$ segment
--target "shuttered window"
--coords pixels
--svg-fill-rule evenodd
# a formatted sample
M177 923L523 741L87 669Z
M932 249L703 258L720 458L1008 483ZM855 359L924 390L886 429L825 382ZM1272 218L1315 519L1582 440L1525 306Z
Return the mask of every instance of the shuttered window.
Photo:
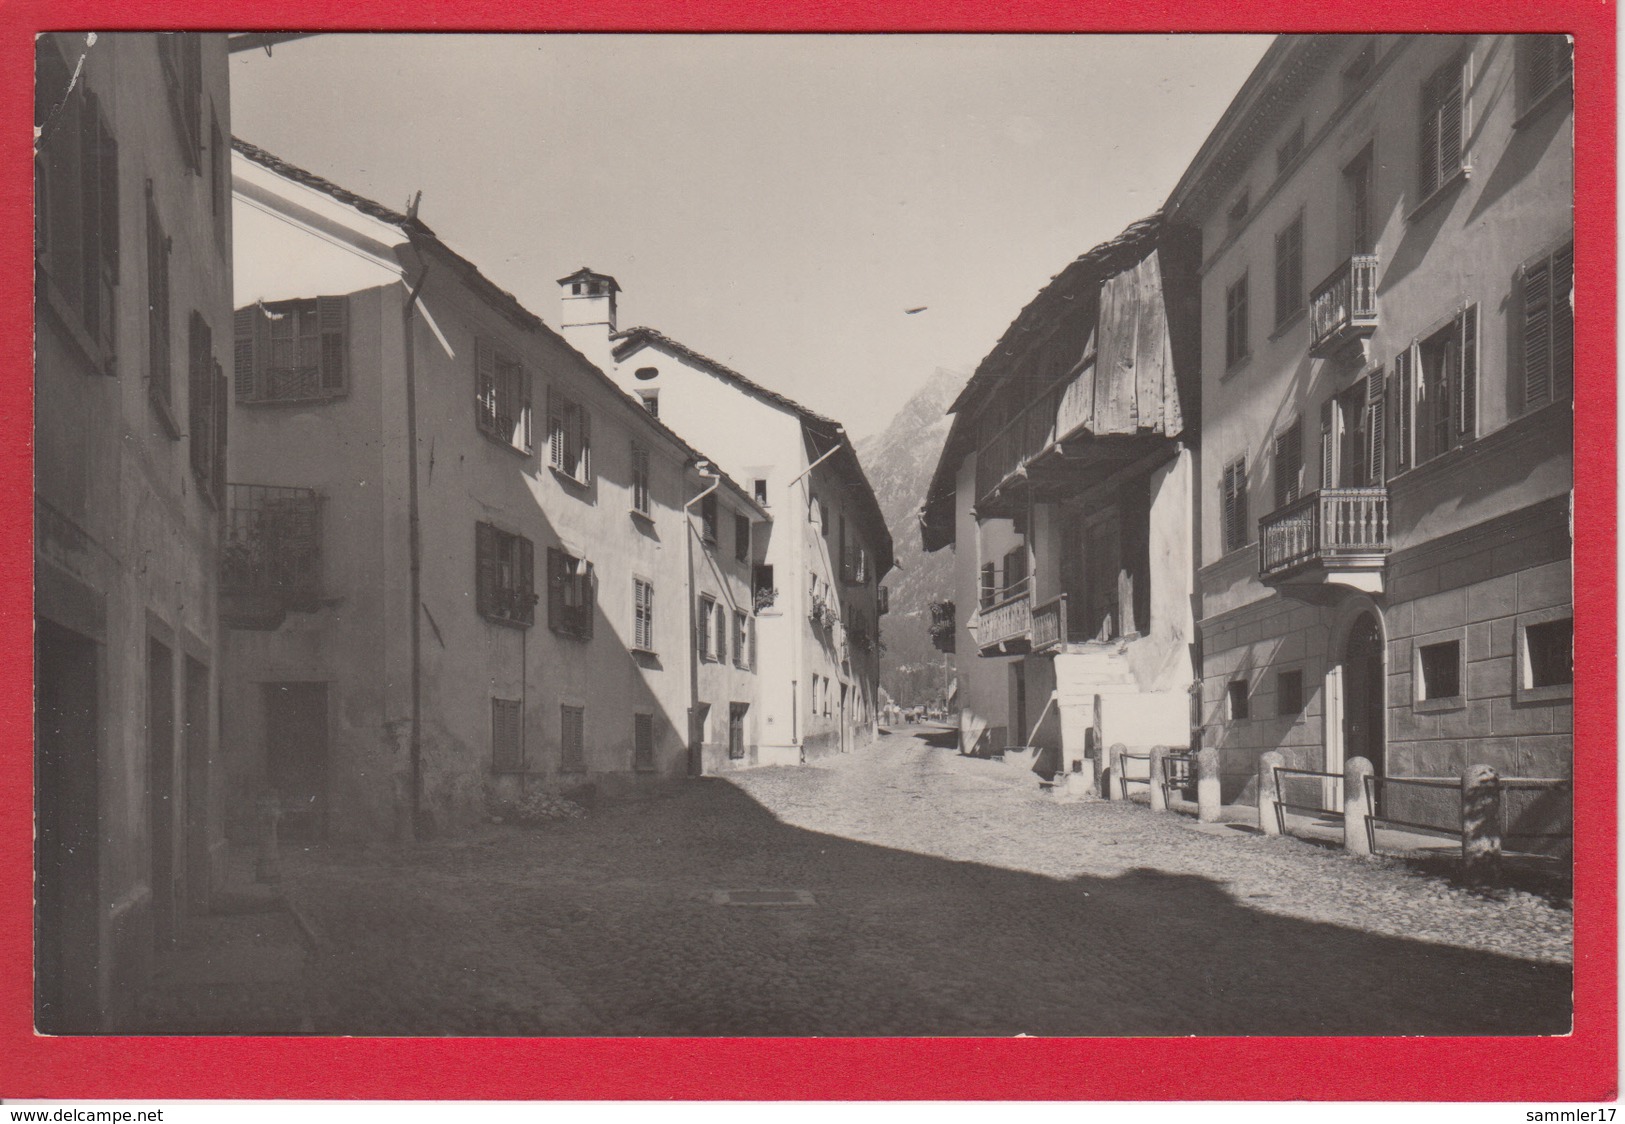
M1396 368L1400 373L1400 398L1393 407L1404 416L1399 426L1401 446L1398 461L1403 468L1407 460L1406 438L1410 439L1409 458L1418 466L1435 457L1476 437L1479 370L1478 307L1470 304L1451 323L1396 359Z
M35 112L36 264L51 282L47 292L52 305L64 318L82 328L95 372L116 375L114 294L119 281L119 181L118 148L95 93L89 89L82 73L76 79L59 46L59 36L43 35L36 40L36 107Z
M647 771L655 769L654 715L647 713L636 713L634 717L634 769Z
M1222 527L1225 553L1235 551L1247 545L1252 539L1248 525L1248 512L1245 459L1240 457L1224 468L1221 484Z
M489 523L479 522L476 526L476 607L483 617L499 623L528 626L533 623L535 602L533 544L523 536L506 532Z
M1555 89L1568 82L1572 73L1573 57L1572 46L1565 35L1527 35L1518 37L1519 94L1518 99L1520 115L1531 111L1540 100Z
M1226 290L1226 311L1225 360L1227 368L1232 367L1247 357L1249 353L1248 324L1249 304L1247 274L1244 275Z
M590 416L582 406L556 389L550 389L548 396L549 436L549 462L551 467L568 478L584 484L591 482L591 453Z
M711 661L715 659L712 638L712 628L714 600L708 596L702 595L699 599L699 608L697 616L697 653L703 661Z
M1283 508L1297 500L1301 494L1303 461L1302 452L1302 431L1301 420L1295 420L1289 428L1277 434L1274 441L1275 497L1276 509Z
M194 171L201 171L202 117L202 36L196 32L159 33L156 38L171 111L187 167Z
M222 466L223 435L216 431L221 421L217 398L219 365L214 360L212 330L201 313L195 310L189 316L188 349L188 438L190 466L204 493L217 502L223 494L223 480L217 476Z
M349 386L348 298L341 296L322 297L255 304L238 310L234 318L234 384L237 402L318 402L347 394Z
M1366 377L1366 423L1365 428L1367 475L1367 482L1373 485L1381 485L1386 477L1386 373L1379 369Z
M1454 59L1438 69L1423 85L1421 96L1421 115L1419 149L1419 200L1425 200L1457 174L1463 168L1463 145L1467 130L1467 105L1466 92L1470 79L1470 57Z
M734 610L733 644L734 648L733 655L734 666L741 669L747 669L751 666L749 648L749 616L742 611Z
M147 204L148 344L148 393L167 409L173 404L170 285L169 268L170 240L163 227L153 198L150 180Z
M1291 223L1277 234L1275 242L1275 320L1278 328L1303 308L1306 298L1304 279L1303 244L1304 219L1301 212Z
M592 638L595 609L595 579L591 563L558 548L548 548L548 621L550 629L557 633L585 640Z
M1573 315L1571 297L1573 277L1573 245L1571 241L1559 249L1524 266L1521 279L1523 313L1522 328L1523 404L1525 411L1569 397L1573 387Z
M1338 400L1328 399L1321 405L1320 426L1321 454L1320 469L1320 487L1324 489L1338 486L1339 478L1337 474L1340 412Z
M710 493L703 497L700 504L700 520L702 541L710 546L718 542L718 507L715 493Z
M520 701L492 697L492 750L493 770L500 773L521 772L524 768L522 712Z
M1394 376L1395 392L1392 413L1394 420L1396 444L1395 459L1398 468L1402 471L1409 467L1412 458L1413 432L1412 414L1413 404L1413 359L1411 351L1407 348L1394 357Z
M986 609L993 605L997 597L997 566L992 563L985 563L979 570L979 600L981 608Z
M745 756L745 719L750 704L741 702L731 702L729 708L729 728L728 755L731 760L742 760Z
M634 578L634 647L639 651L650 652L654 651L653 634L653 587L651 582L638 578Z
M567 772L585 772L584 740L585 710L581 706L561 705L560 745L561 749L560 770Z
M515 357L491 340L479 337L475 349L476 385L476 423L481 432L520 451L528 453L532 450L531 397L529 374Z
M736 514L734 518L734 556L737 561L744 562L749 560L751 552L751 523L747 516Z

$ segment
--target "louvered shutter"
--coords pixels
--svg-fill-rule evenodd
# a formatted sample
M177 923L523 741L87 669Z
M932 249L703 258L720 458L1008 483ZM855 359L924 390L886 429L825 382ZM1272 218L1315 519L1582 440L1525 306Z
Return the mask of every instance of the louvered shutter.
M1384 371L1379 370L1366 377L1367 436L1369 459L1367 471L1371 485L1382 485L1386 476L1386 401L1385 396L1386 376Z
M578 634L581 638L590 640L593 636L596 600L596 580L594 571L591 563L583 559L579 564L577 580L579 584L579 623Z
M1328 399L1322 404L1320 421L1321 433L1321 463L1320 484L1323 489L1337 486L1335 471L1336 461L1336 441L1335 437L1336 403L1334 399Z
M1430 82L1425 90L1419 154L1419 164L1421 177L1419 193L1424 200L1435 191L1439 184L1439 116L1435 83Z
M1301 446L1301 423L1295 422L1290 428L1277 435L1275 441L1275 499L1277 509L1287 506L1298 498L1301 486L1302 451Z
M1478 348L1478 310L1475 303L1465 308L1459 320L1461 339L1456 392L1454 396L1455 414L1455 436L1462 440L1469 440L1476 436L1477 418Z
M564 419L561 415L562 403L550 386L547 392L549 443L549 462L552 468L562 471L567 471L566 456L566 436Z
M1408 467L1410 458L1411 431L1414 407L1414 398L1412 392L1412 352L1407 347L1395 356L1396 401L1394 407L1396 446L1396 464L1401 471Z
M566 626L564 595L564 582L567 577L564 565L564 556L558 549L548 548L547 556L548 626L555 630L564 630Z
M256 319L264 319L256 305L237 310L234 316L234 365L233 380L236 399L241 402L254 401L256 381Z
M533 543L527 538L520 536L518 540L518 571L514 585L520 608L519 617L527 625L534 623L536 597L534 589L534 554Z
M748 635L749 669L754 671L757 666L757 648L755 619L752 615L747 622Z
M211 478L215 497L222 500L226 494L227 432L229 413L229 394L226 380L219 362L213 362L214 385L214 445Z
M347 390L348 364L348 299L343 296L323 296L317 298L317 305L320 345L321 391L325 394L341 394Z
M495 528L486 522L476 522L476 603L478 613L487 616L497 615L496 604L495 556L496 552Z
M119 279L120 226L118 144L98 117L97 128L99 140L99 162L100 247L102 272L108 286L116 285ZM106 339L111 343L113 318L108 308Z
M584 407L577 408L579 442L576 475L583 482L590 482L592 478L591 453L591 426L590 415Z
M1469 68L1465 62L1456 67L1441 93L1439 159L1439 183L1443 184L1462 167L1463 140L1465 133L1465 87L1468 80Z
M1570 396L1573 388L1573 244L1569 243L1552 256L1551 279L1551 315L1552 333L1551 356L1551 392L1554 399ZM1568 50L1566 42L1561 42L1562 50Z
M524 449L527 453L533 450L531 382L530 372L522 366L515 365L516 374L518 381L519 410L521 415L521 424L520 431Z
M697 618L697 633L696 642L698 654L702 660L709 660L711 656L710 631L711 623L711 605L709 599L702 597Z
M496 402L494 359L491 346L485 338L477 338L475 350L476 366L476 406L478 427L485 432L495 432Z

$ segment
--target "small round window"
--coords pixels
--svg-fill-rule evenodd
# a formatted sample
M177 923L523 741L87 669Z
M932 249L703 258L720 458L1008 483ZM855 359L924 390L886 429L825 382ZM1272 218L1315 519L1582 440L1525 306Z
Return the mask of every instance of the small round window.
M635 372L635 377L639 380L644 381L648 381L657 377L659 373L658 369L654 367L640 367Z

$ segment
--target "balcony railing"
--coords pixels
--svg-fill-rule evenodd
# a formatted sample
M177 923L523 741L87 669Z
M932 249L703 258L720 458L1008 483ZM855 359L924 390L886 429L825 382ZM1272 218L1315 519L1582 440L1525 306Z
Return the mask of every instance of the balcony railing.
M1310 317L1312 333L1311 353L1320 356L1336 351L1351 340L1368 337L1378 324L1376 297L1378 258L1373 254L1357 254L1348 259L1311 292Z
M221 594L275 598L284 609L315 600L319 594L321 573L321 496L311 489L235 484L228 487L228 522L221 557Z
M1388 532L1389 514L1386 487L1321 489L1262 518L1259 523L1260 576L1266 580L1283 577L1316 564L1328 569L1369 569L1381 566L1389 548Z
M1025 643L1031 638L1033 623L1029 582L1025 580L1002 590L999 599L979 612L976 632L978 645L984 652L1015 642Z
M1032 609L1032 652L1039 653L1060 649L1067 641L1067 595L1062 594Z

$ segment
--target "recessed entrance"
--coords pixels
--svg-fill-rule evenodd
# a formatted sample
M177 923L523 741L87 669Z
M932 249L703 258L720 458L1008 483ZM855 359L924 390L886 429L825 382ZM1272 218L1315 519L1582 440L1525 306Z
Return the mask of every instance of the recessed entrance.
M278 793L282 818L278 831L288 839L313 840L326 836L328 760L327 689L326 682L282 682L265 684L266 726L266 764L268 785Z
M1346 641L1343 662L1344 703L1343 712L1344 758L1362 757L1369 761L1377 775L1385 775L1385 700L1382 633L1380 624L1374 614L1364 611L1353 622Z

